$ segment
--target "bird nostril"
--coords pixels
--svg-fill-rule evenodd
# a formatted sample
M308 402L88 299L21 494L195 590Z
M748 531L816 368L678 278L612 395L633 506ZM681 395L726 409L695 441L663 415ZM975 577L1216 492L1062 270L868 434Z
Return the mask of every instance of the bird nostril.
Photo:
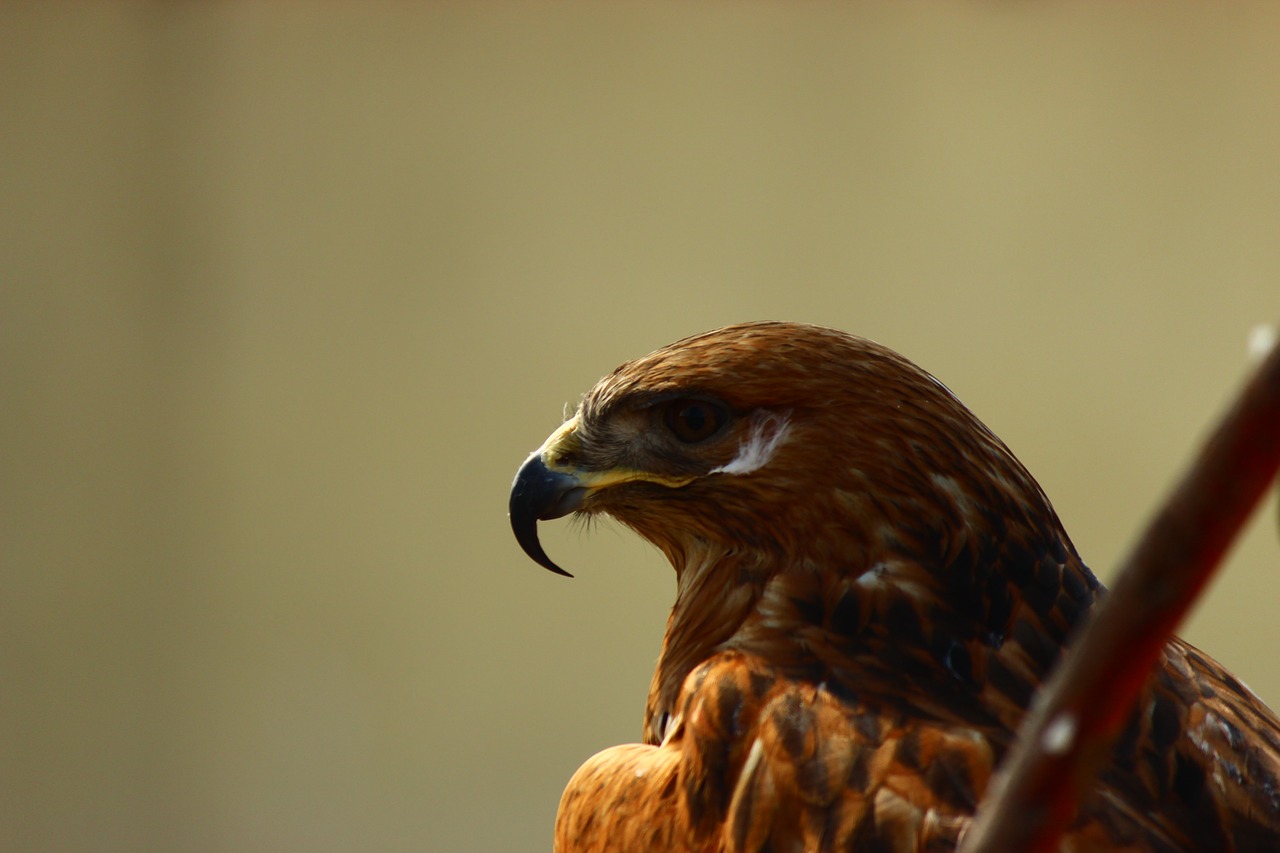
M575 468L579 467L579 454L572 451L558 451L551 454L547 457L546 462L549 466L557 468Z

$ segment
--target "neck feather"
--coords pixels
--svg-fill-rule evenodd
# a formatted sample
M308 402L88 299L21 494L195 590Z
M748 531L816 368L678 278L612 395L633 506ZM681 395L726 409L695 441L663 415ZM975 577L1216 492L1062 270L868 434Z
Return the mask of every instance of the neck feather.
M651 683L644 723L645 741L652 744L661 741L685 678L693 669L723 647L752 615L772 571L759 555L739 553L702 542L669 555L677 572L677 597L669 617L660 658Z

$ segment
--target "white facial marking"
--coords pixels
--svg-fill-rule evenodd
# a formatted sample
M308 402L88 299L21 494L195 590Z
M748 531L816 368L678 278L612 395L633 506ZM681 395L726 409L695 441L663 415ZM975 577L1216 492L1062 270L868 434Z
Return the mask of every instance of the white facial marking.
M770 462L790 432L790 422L787 416L771 412L758 411L752 415L746 440L742 444L736 457L726 464L713 469L708 473L724 473L734 475L749 474L762 468Z

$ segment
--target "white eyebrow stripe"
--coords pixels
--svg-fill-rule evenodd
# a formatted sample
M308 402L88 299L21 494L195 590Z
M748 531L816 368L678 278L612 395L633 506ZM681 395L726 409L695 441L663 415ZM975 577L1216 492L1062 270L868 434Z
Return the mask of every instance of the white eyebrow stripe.
M752 415L747 437L740 447L738 454L726 464L712 469L709 473L724 473L732 475L745 475L761 469L771 461L790 433L790 421L787 415L764 411L758 411Z

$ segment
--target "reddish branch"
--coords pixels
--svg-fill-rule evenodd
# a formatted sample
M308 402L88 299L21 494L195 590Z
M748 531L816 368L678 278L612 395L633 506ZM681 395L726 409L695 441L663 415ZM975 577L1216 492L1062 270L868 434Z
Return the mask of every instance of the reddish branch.
M1043 690L960 847L963 853L1054 850L1081 796L1105 761L1168 637L1194 601L1280 467L1280 346L1274 347L1142 537L1092 621Z

